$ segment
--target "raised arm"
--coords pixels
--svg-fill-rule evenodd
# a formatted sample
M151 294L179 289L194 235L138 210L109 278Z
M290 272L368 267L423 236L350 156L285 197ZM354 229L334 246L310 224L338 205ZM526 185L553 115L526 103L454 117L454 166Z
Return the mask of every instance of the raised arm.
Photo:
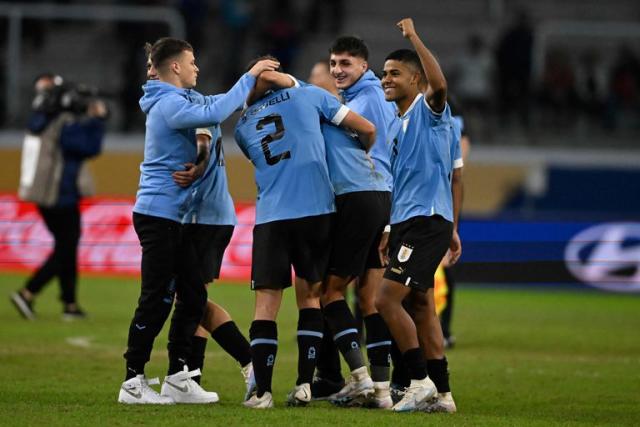
M291 75L276 71L265 71L260 74L257 81L263 81L268 84L281 88L285 88L292 87L297 85L296 81Z
M422 41L415 31L413 20L410 18L405 18L396 25L401 29L403 36L410 41L419 56L428 84L425 96L427 102L433 111L437 112L441 112L445 107L447 96L447 82L438 62L434 56Z
M261 60L244 75L238 81L230 90L221 96L216 97L205 104L192 103L187 100L163 104L162 111L170 127L174 129L182 129L206 127L223 122L226 119L244 104L245 100L254 86L257 78L262 72L276 69L280 64L271 60Z
M252 90L246 100L247 104L250 105L264 95L266 91L274 87L281 88L289 88L298 85L297 81L290 75L276 71L264 71L258 76L255 87Z

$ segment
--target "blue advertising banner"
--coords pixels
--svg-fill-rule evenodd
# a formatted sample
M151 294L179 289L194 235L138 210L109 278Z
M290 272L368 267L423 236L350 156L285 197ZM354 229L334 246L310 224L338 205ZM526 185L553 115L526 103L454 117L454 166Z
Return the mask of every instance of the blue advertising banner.
M558 283L579 285L584 284L607 290L621 292L640 292L640 222L597 222L498 220L464 220L459 227L463 243L463 255L456 269L460 281L491 283L519 283L542 284Z

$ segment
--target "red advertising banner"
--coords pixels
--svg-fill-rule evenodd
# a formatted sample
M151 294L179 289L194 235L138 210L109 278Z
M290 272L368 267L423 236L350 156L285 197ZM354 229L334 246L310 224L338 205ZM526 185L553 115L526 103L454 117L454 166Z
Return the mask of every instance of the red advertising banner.
M131 219L133 199L91 198L84 200L81 206L82 234L79 249L79 267L82 272L138 274L140 269L141 250ZM4 193L0 198L0 270L15 270L34 269L43 262L52 250L53 240L39 214L35 205L21 201L14 195ZM221 278L225 279L248 280L250 276L252 233L255 216L255 206L251 204L236 204L238 222L229 246L226 250L222 265Z

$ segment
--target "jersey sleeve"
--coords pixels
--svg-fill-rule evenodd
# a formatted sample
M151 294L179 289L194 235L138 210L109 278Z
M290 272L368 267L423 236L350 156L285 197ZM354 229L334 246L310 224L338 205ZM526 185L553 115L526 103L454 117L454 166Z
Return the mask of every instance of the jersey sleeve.
M430 120L431 121L435 122L436 125L440 123L450 122L452 120L451 109L448 103L449 102L445 103L445 107L442 112L434 112L431 108L426 99L423 95L423 99L421 103L425 109Z
M220 123L227 118L243 105L245 100L255 83L255 78L249 74L245 74L238 81L227 93L217 97L211 102L206 102L202 104L192 102L178 95L173 95L160 104L161 110L169 126L174 129L183 129L205 127Z
M335 125L339 126L350 110L349 108L339 102L337 98L324 89L309 85L301 87L301 90L306 91L307 98L311 101L318 112L324 119L331 122Z
M302 86L302 85L306 85L306 83L300 81L292 75L290 74L285 74L293 81L294 85L293 87L298 88Z
M462 168L464 165L462 157L461 144L460 145L461 137L461 127L454 123L452 124L453 138L453 142L451 150L452 150L453 168L454 169Z
M202 98L204 104L206 105L210 105L214 104L225 95L223 92L222 94L210 95L203 95Z

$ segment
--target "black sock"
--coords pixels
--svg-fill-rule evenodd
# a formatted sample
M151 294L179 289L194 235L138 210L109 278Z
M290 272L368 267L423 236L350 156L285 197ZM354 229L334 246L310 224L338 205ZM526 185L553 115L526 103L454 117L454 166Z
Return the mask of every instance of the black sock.
M298 385L305 383L311 383L316 366L318 354L323 336L323 317L320 309L307 308L299 311L298 327L297 332L298 354L298 377L296 383Z
M140 374L144 375L144 364L139 364L133 363L128 361L126 365L125 381L135 377Z
M360 342L354 318L345 300L338 300L327 305L324 309L324 313L333 335L333 339L348 365L351 371L364 366L364 361L360 347Z
M207 338L198 336L193 336L192 339L191 353L187 361L187 365L190 371L198 369L203 369L205 354L206 347L208 340ZM201 376L191 378L199 384L201 380Z
M390 355L391 339L389 331L382 317L379 313L374 313L364 318L364 322L366 330L366 346L371 372L371 377L374 382L380 382L389 381L389 369L390 365L389 361Z
M257 396L260 397L266 392L271 392L271 387L273 371L277 349L277 327L276 322L264 320L254 320L250 326L251 353L257 388Z
M185 365L187 365L187 356L178 356L169 354L169 366L167 375L172 375L183 370Z
M427 368L429 376L436 386L438 393L443 393L450 392L448 365L446 357L442 359L433 359L427 360Z
M409 374L411 380L421 380L427 377L426 361L421 349L419 347L408 350L403 354L403 358L407 367Z
M409 387L410 383L410 378L409 373L406 367L402 354L398 348L396 343L392 340L390 355L393 362L393 366L391 382L395 385L401 388Z
M344 381L341 372L340 355L337 347L333 339L333 335L327 322L325 316L323 324L323 335L320 352L317 362L317 376L320 378L339 383Z
M234 321L231 320L222 324L211 333L212 338L230 355L243 367L251 362L251 351L249 343L239 329Z

